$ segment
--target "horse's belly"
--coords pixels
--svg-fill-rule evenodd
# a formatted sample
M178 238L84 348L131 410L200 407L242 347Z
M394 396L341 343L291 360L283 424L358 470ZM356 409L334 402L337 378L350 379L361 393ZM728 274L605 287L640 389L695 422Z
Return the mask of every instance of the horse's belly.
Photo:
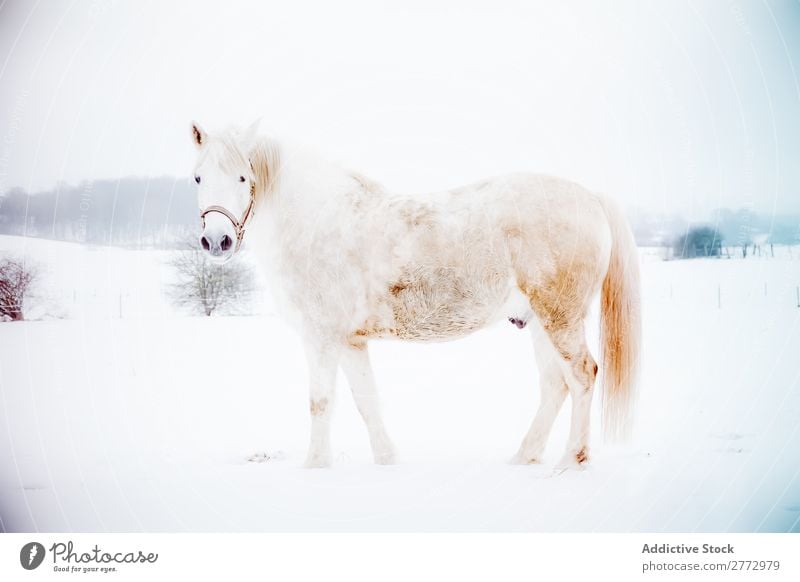
M391 325L387 326L385 335L412 341L446 341L467 335L485 326L491 322L508 297L509 287L506 275L497 274L476 280L447 277L436 277L397 283L390 289L389 301L392 317Z

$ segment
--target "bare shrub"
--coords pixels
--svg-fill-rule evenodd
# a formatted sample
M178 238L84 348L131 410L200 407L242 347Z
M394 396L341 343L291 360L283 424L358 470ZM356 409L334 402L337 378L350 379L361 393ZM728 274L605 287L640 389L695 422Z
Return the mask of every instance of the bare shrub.
M2 257L0 261L0 321L24 321L24 311L25 301L30 295L38 274L38 269L34 265L12 257Z
M212 262L194 238L183 244L182 249L175 252L168 262L174 271L176 281L169 285L168 294L174 305L189 311L209 316L216 312L241 313L246 312L250 304L252 295L256 289L255 279L249 266L236 258L221 266Z

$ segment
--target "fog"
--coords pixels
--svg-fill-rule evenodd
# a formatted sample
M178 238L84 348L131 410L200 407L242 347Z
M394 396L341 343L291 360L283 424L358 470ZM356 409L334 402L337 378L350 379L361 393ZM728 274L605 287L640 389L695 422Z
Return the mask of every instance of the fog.
M264 132L313 145L334 158L397 191L439 189L510 171L538 171L567 176L649 212L678 213L690 220L709 219L717 207L746 208L766 214L800 211L800 91L793 59L800 55L800 4L793 2L619 2L601 5L586 3L475 2L335 3L225 3L7 2L0 9L0 193L17 186L32 192L92 180L139 176L188 176L194 162L188 127L193 118L210 128L247 123L261 116Z

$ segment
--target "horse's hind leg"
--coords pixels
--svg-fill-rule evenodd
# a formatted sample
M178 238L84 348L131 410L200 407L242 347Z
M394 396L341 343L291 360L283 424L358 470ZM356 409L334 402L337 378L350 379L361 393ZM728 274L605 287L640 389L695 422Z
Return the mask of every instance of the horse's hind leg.
M393 445L386 432L380 412L379 401L375 381L370 362L366 342L343 349L341 365L350 386L357 407L367 427L375 463L385 465L395 463L395 453Z
M566 329L548 330L553 345L560 354L559 363L572 400L571 424L569 437L566 450L557 468L562 469L580 466L588 460L588 445L591 407L594 385L598 368L586 345L583 322L581 322Z
M554 349L547 335L535 317L532 320L532 333L536 360L539 371L541 397L538 409L528 432L522 442L518 451L512 460L513 463L524 464L537 463L541 461L549 433L568 392L563 373L558 352Z

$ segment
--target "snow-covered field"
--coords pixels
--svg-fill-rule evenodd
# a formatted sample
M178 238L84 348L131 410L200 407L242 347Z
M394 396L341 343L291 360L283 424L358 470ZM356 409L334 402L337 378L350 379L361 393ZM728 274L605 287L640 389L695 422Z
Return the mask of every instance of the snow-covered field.
M538 399L536 368L528 335L505 323L456 342L432 345L373 343L371 351L382 394L387 425L401 455L398 466L373 466L365 430L341 378L334 430L335 466L329 470L302 469L309 425L304 361L299 343L263 301L257 305L257 315L245 317L187 317L176 313L162 297L165 253L88 247L49 241L0 237L0 249L20 252L46 266L45 285L33 314L42 320L0 325L0 529L11 531L332 531L355 530L430 531L800 531L800 314L796 294L800 279L800 249L771 258L662 262L655 251L643 251L644 323L645 350L636 439L626 447L604 446L595 429L592 463L586 470L550 477L566 438L568 415L564 409L551 438L545 465L524 467L507 464L528 427ZM247 462L254 453L265 453L265 463Z

